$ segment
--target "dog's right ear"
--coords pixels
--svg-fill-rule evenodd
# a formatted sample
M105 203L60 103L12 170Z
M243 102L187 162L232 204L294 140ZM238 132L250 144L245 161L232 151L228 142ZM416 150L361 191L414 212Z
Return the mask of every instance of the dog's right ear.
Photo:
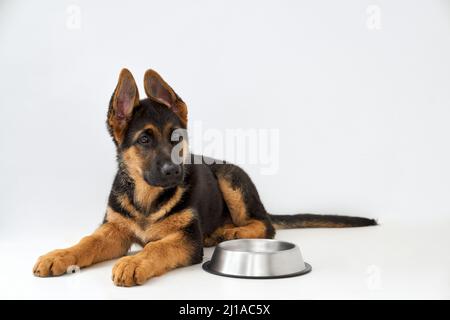
M118 83L111 99L108 112L107 123L109 131L117 145L121 144L123 140L125 131L127 127L128 123L131 118L134 107L139 104L139 97L137 85L129 69L123 68L120 73Z

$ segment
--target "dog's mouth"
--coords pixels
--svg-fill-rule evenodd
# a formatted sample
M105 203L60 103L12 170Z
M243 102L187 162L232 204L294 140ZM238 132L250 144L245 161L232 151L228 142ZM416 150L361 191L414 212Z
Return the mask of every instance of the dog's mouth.
M155 187L159 187L165 189L173 188L182 184L184 180L184 174L183 172L180 176L171 178L157 176L153 176L150 174L144 174L144 181L151 186Z
M152 184L152 186L160 187L164 189L168 189L173 188L181 184L181 182L177 183L179 182L174 182L172 183L168 183L156 184Z

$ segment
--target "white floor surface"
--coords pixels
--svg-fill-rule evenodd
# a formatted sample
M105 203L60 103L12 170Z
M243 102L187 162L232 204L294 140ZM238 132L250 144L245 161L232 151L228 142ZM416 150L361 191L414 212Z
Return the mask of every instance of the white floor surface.
M309 274L299 277L273 280L248 280L228 278L211 275L202 270L201 265L196 265L176 270L157 278L152 279L142 286L130 288L115 287L111 280L111 269L116 261L109 261L84 269L79 273L52 278L38 278L33 276L31 271L36 258L47 251L69 244L85 233L72 232L62 242L57 234L46 233L45 237L29 239L25 236L1 238L0 247L2 255L2 262L0 268L0 298L12 299L16 298L25 299L394 299L398 298L413 299L450 299L450 224L438 223L420 226L402 226L397 223L386 223L376 227L345 229L329 229L283 230L278 232L277 239L295 242L300 246L306 261L312 265L313 271ZM209 259L213 249L205 249L205 261Z

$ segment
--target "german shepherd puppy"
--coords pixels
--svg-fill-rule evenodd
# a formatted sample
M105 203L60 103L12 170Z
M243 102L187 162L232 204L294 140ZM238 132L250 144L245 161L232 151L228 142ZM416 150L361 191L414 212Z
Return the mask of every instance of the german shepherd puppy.
M197 162L203 158L189 154L186 141L180 136L174 139L174 133L187 128L187 106L169 85L152 69L145 73L144 82L145 92L148 98L140 100L135 80L127 69L123 69L111 99L107 116L107 126L117 149L118 169L113 184L103 222L97 230L70 248L56 250L40 257L34 267L33 274L42 277L63 275L71 266L86 267L99 262L121 257L112 269L112 281L119 286L141 285L149 279L163 274L172 269L202 262L203 246L213 246L224 240L247 238L273 238L277 228L342 227L355 227L375 225L375 220L356 217L302 214L290 215L271 215L267 213L249 176L238 166L223 162L207 161ZM136 255L125 256L133 243L139 244L144 248ZM184 161L173 161L173 149L180 145L179 154Z

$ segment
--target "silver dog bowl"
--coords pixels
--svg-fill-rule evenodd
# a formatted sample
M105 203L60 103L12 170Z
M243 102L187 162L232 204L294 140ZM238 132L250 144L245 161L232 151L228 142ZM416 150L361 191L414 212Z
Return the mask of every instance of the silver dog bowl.
M263 279L291 277L302 275L311 271L311 266L304 262L300 249L295 244L281 241L265 239L239 239L222 242L216 248L210 261L203 264L203 269L208 272L217 275L230 277L243 278Z

